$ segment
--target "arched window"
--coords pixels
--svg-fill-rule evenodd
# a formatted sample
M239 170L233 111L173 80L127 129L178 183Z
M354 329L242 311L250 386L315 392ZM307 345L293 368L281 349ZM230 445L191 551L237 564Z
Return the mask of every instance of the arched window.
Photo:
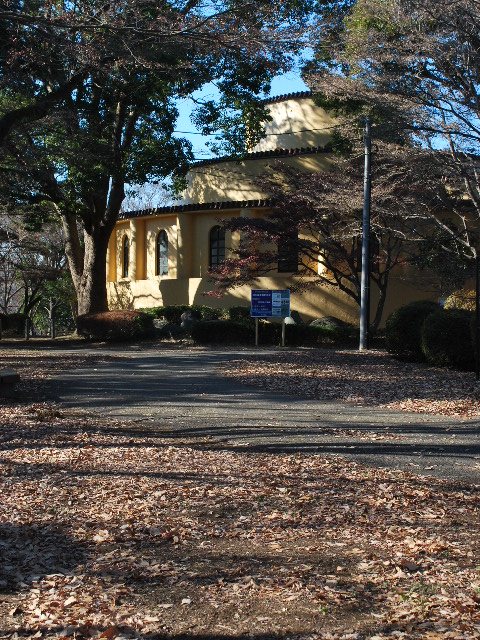
M123 241L123 261L122 276L127 279L129 272L129 240L127 236L124 236Z
M168 275L168 240L166 232L162 230L157 234L156 245L156 275Z
M225 260L225 231L221 226L216 226L211 229L209 239L209 268L215 268L222 264Z

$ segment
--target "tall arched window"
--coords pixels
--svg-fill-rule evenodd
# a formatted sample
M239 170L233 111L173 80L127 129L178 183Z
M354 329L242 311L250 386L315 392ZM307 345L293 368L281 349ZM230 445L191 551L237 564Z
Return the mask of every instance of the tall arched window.
M166 232L162 230L157 234L156 245L156 275L168 275L168 240Z
M129 272L129 240L127 236L124 236L123 241L123 255L122 276L127 279Z
M225 260L225 231L221 226L216 226L211 229L209 239L209 268L215 268L222 264Z

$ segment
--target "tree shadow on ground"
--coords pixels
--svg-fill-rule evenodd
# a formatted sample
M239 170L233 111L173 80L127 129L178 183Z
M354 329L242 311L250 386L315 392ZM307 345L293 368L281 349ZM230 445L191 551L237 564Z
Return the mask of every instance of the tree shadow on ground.
M0 528L0 593L10 593L22 588L25 584L40 580L47 575L71 572L80 563L85 560L87 552L84 546L57 526L51 525L35 524L29 525L23 524L1 523Z
M138 640L250 640L305 640L305 633L311 634L310 632L300 633L258 633L254 631L240 634L184 634L163 634L149 633L143 634L132 628L123 626L119 628L113 627L107 628L103 627L99 628L83 627L68 629L69 635L63 638L71 637L80 640L86 639L91 640L93 631L97 637L113 639L120 635L124 638L134 638ZM19 638L32 638L32 629L13 628L11 629L0 629L0 637L10 637L14 635ZM65 628L59 627L39 627L37 632L41 638L58 638Z
M266 426L262 428L255 424L222 425L206 422L180 428L160 423L161 417L157 418L156 424L135 423L128 421L112 425L108 419L94 419L89 423L88 418L75 424L75 415L71 416L67 413L52 423L39 423L31 425L27 431L21 424L10 423L3 426L0 444L4 451L15 450L19 447L30 450L55 449L82 449L87 445L106 451L120 447L135 450L141 449L156 450L187 446L200 450L222 450L246 454L253 457L257 454L272 454L340 455L364 464L401 469L426 475L455 480L460 484L478 482L480 471L480 443L477 426L440 429L434 427L428 432L429 424L425 425L425 439L418 427L401 429L399 425L379 437L380 429L340 424L326 430L309 426ZM0 475L15 477L32 477L46 473L70 473L69 464L43 462L35 465L19 463L5 458L0 461ZM188 470L165 472L161 469L144 471L144 475L153 478L172 480L188 480ZM112 475L112 471L99 468L94 470L74 470L77 475ZM113 475L135 475L134 471L118 468ZM412 440L413 434L418 434L418 439Z

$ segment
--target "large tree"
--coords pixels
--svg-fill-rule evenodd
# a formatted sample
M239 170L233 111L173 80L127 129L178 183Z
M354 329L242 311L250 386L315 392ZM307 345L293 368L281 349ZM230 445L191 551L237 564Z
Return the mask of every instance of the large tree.
M366 115L373 117L375 138L408 142L423 152L430 151L429 175L432 185L446 182L451 196L447 211L439 207L430 210L430 235L446 251L467 259L475 258L479 252L480 214L479 162L480 154L480 16L477 0L358 0L347 14L318 24L316 56L305 74L310 86L322 95L321 103L338 110L344 132Z
M12 210L21 207L32 217L49 202L62 220L68 260L77 295L79 313L106 310L106 250L125 195L125 185L182 176L192 155L189 144L172 136L177 115L176 98L188 95L209 82L215 81L219 89L219 100L202 104L196 121L208 131L223 131L224 150L239 153L248 134L250 141L259 136L267 112L255 97L267 91L272 76L287 68L302 41L300 26L312 3L295 0L279 3L273 0L213 2L191 0L160 3L149 0L119 0L108 3L80 0L74 3L54 2L43 3L10 0L0 12L1 53L0 58L0 183L3 199Z
M361 296L361 262L363 211L363 154L353 145L348 156L337 155L332 161L331 170L320 173L305 172L277 162L258 182L271 199L274 210L263 219L239 217L225 222L225 228L241 232L241 245L223 265L212 272L219 293L253 281L260 276L276 274L280 271L295 273L290 288L295 291L319 286L336 288L359 305ZM380 325L392 270L417 258L425 247L424 232L432 209L444 206L443 201L449 197L445 190L432 189L427 178L430 168L428 154L415 154L412 159L410 148L402 145L384 144L375 148L372 171L371 254L371 281L376 291L376 304L371 323L374 330Z

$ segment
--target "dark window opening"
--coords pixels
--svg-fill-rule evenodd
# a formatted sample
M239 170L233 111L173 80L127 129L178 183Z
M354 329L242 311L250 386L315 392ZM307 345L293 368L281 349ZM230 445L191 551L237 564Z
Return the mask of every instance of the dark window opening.
M166 232L163 230L158 233L157 237L156 246L156 275L168 275L168 240Z
M298 238L296 233L295 236L288 237L279 239L278 244L278 273L293 272L298 272L299 253L298 248Z
M221 226L216 226L211 229L209 239L209 268L214 268L220 266L225 260L225 231Z
M127 236L125 236L123 240L123 265L122 274L124 278L127 278L129 273L129 240Z

